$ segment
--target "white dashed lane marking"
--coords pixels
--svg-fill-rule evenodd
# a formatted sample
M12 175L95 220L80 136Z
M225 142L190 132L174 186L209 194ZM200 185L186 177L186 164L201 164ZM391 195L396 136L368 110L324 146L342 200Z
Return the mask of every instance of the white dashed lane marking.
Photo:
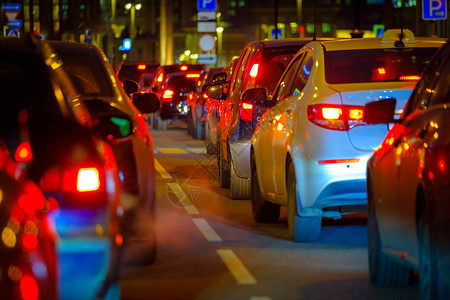
M184 207L188 214L199 214L198 210L182 189L177 183L168 183L168 186L172 191L182 205Z
M201 218L193 218L193 221L197 227L204 236L209 242L221 242L222 238L218 235L208 223L205 219Z
M238 284L246 285L250 285L257 284L256 280L250 273L233 251L228 249L220 249L216 250L219 255L222 259L229 270L236 280Z

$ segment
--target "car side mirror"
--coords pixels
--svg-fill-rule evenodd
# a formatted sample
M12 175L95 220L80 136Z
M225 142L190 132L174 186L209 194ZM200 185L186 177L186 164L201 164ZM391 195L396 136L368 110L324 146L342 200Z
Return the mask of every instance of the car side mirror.
M214 74L211 79L211 83L214 85L216 84L225 83L227 80L227 76L228 76L226 72L220 72L215 74Z
M138 91L139 89L139 85L135 82L130 80L126 80L124 81L123 82L123 87L125 91L128 95L130 95Z
M264 88L250 88L245 91L242 96L242 101L249 104L266 107L272 107L272 101L268 100L267 90Z
M225 97L225 95L223 89L223 85L221 84L213 84L215 85L210 85L206 90L206 95L207 93L208 97L219 100L223 100Z
M369 124L375 124L390 123L394 122L394 117L396 102L396 98L388 98L390 99L385 99L371 102L367 103L364 108L364 112L363 121Z
M132 97L132 102L141 113L146 114L153 113L157 111L160 107L160 102L156 94L152 93L134 93Z

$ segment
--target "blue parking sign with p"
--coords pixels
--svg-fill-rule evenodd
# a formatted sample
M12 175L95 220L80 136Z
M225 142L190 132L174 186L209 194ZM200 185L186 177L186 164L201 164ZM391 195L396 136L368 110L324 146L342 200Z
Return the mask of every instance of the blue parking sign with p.
M423 0L423 5L422 16L423 20L443 20L447 18L447 1L445 0Z
M216 11L217 9L216 0L198 0L198 11Z

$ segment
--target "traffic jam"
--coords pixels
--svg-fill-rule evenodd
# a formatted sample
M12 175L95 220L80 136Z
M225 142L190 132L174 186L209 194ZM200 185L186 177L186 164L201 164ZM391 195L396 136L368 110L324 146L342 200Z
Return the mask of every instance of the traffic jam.
M360 38L308 37L253 40L224 65L179 62L168 64L155 61L122 61L115 66L100 47L87 43L41 39L33 33L22 33L20 38L0 38L0 98L3 103L0 120L0 298L14 300L123 299L450 299L450 52L450 39L416 36L410 29L386 29L380 37Z

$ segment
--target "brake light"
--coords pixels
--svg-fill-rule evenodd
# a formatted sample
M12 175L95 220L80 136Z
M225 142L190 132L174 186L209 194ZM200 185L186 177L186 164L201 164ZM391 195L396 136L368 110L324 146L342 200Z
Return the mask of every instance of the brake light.
M22 243L23 247L27 250L32 250L36 248L38 244L38 240L36 236L32 233L28 233L23 236Z
M100 187L100 182L99 171L95 168L82 168L78 170L77 181L77 191L81 192L94 191L98 190Z
M30 161L32 158L32 152L30 146L31 145L27 142L24 142L20 144L16 150L15 155L15 160L19 162L23 162Z
M253 105L251 104L246 103L242 103L241 110L241 120L248 122L252 122L253 109Z
M313 105L309 105L307 111L308 119L313 123L324 128L335 130L348 130L356 126L362 125L366 124L363 121L364 111L364 107L343 105L323 104L317 104Z
M186 78L199 78L200 76L200 74L196 73L188 73L190 74L186 74Z
M21 295L23 300L37 300L38 298L39 292L38 285L36 281L32 276L28 275L24 275L21 279L20 281L20 285Z
M94 167L88 168L79 168L68 170L50 170L44 173L40 180L39 185L44 192L89 192L98 191L101 187L100 170Z
M140 64L136 67L140 70L145 70L146 69L146 65L144 64Z
M208 99L209 98L207 94L205 93L203 93L202 96L204 99Z
M415 75L408 75L404 76L400 76L399 80L402 81L419 81L421 78L421 76Z
M185 65L184 65L180 67L181 72L182 71L185 71L189 68Z
M258 74L259 64L258 62L257 64L253 64L253 65L251 69L249 74L252 78L256 78Z
M157 82L162 82L163 80L163 73L161 72L157 78Z
M320 165L327 164L346 163L355 163L359 161L359 158L354 158L352 159L340 159L326 160L318 161L319 166Z
M164 101L171 101L173 97L174 93L174 91L170 90L165 90L163 94L162 99Z

